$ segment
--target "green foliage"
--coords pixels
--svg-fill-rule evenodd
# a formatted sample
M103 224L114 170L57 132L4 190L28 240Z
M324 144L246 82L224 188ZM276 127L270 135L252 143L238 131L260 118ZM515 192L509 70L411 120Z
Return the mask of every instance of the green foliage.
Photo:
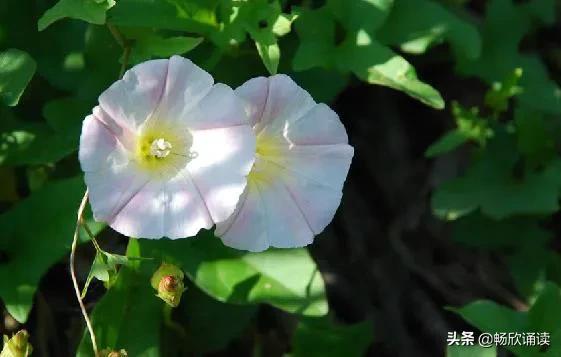
M555 6L555 0L534 0L518 4L511 0L493 0L488 2L485 19L482 30L483 44L483 49L480 57L475 60L464 59L459 61L459 68L462 73L477 76L490 83L500 80L510 75L515 68L521 68L524 75L520 82L523 92L519 97L519 101L530 108L541 110L551 113L561 113L561 90L557 84L549 78L546 67L537 56L530 54L524 54L519 51L519 46L522 39L537 23L550 24L554 22Z
M391 13L379 32L380 41L389 45L398 45L402 51L414 54L422 54L432 47L445 41L450 43L457 57L462 58L477 59L481 53L482 41L477 27L463 16L458 15L435 1L429 0L402 0L396 1Z
M182 302L178 308L178 322L184 329L185 344L188 351L184 352L201 353L207 353L217 351L226 347L231 341L239 336L248 326L254 317L258 307L254 305L242 305L223 303L213 299L196 287L192 286L185 295Z
M201 290L220 301L236 304L246 304L267 303L292 313L313 316L326 315L328 308L322 278L315 264L305 249L270 249L261 253L250 253L236 250L226 247L209 232L202 232L196 238L178 241L164 240L157 241L141 240L140 244L146 256L173 263L182 268L185 273Z
M484 332L490 333L505 332L545 332L550 333L553 346L558 346L559 339L561 336L561 329L558 323L561 313L559 307L561 304L561 291L557 285L548 282L528 311L523 312L515 311L490 301L482 300L471 303L461 308L453 310L465 319L471 324ZM517 356L521 357L540 356L556 356L558 351L558 347L550 348L544 352L540 352L542 346L528 346L512 345L506 347Z
M494 139L481 151L476 154L473 165L469 168L464 176L446 183L439 187L432 198L432 204L435 214L446 219L452 220L479 209L485 214L493 218L499 219L518 214L551 214L559 209L557 196L561 185L561 161L557 160L552 161L540 169L528 170L522 174L516 173L517 155L514 139L510 134L498 131Z
M34 295L40 279L50 266L63 257L69 250L76 218L75 212L85 188L81 176L51 183L14 207L12 210L0 215L0 224L2 235L0 242L0 250L7 256L6 260L0 264L0 296L10 314L20 322L25 322L31 309ZM92 224L90 219L90 225L96 232L103 226L97 224ZM56 201L56 205L51 204Z
M425 155L430 158L444 154L457 148L468 141L473 141L483 146L489 137L493 136L493 132L489 125L489 121L485 118L479 117L479 109L475 107L468 109L464 108L456 102L452 102L452 113L456 122L457 128L447 133L434 143L426 150Z
M319 356L332 357L345 355L354 356L360 356L364 355L373 338L373 330L371 322L367 321L351 325L338 325L330 321L329 317L323 317L321 318L302 318L299 322L293 338L293 356L297 357L312 356Z
M496 357L497 355L496 346L488 347L484 347L476 345L470 346L452 345L448 346L446 356L449 357Z
M36 71L36 63L26 52L15 49L10 49L0 53L0 101L4 104L10 106L15 106L18 102L23 92Z
M159 330L162 323L162 307L163 302L154 296L154 292L150 284L150 278L152 274L152 265L143 263L138 259L132 259L130 263L122 267L114 284L105 295L102 300L97 303L92 316L92 321L98 345L103 349L108 348L116 350L125 349L130 356L159 356L159 345L160 337ZM90 339L86 332L78 349L77 356L82 357L93 356ZM131 239L127 251L127 258L140 258L143 254L137 241Z
M136 64L150 59L154 57L160 58L183 54L191 50L200 44L203 38L197 38L180 36L165 38L155 35L148 35L136 40L129 57L129 63ZM121 58L121 62L123 62L123 58Z
M375 37L375 32L385 20L392 3L391 1L345 2L332 1L322 8L315 10L303 10L299 16L295 26L300 39L300 43L293 60L293 68L298 71L316 67L335 68L344 72L351 72L361 79L369 83L384 85L401 91L429 105L439 109L444 108L444 103L439 93L428 85L418 80L415 70L404 58L396 54L387 47L379 43ZM347 32L341 44L336 42L336 24L343 26Z
M38 22L38 30L41 31L43 30L53 23L64 18L70 18L82 20L94 24L104 24L106 19L106 11L110 8L115 5L115 0L61 0L51 8L45 12Z

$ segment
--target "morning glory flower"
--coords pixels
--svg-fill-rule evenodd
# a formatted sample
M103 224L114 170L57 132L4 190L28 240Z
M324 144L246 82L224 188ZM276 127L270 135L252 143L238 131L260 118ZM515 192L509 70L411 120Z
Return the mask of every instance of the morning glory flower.
M213 83L212 76L183 57L175 56L168 59L147 61L132 68L99 96L99 104L84 121L80 141L79 157L89 192L91 206L96 220L106 222L115 230L130 237L147 238L179 238L193 236L202 228L210 228L216 223L226 220L232 213L246 185L246 178L253 164L255 155L255 137L249 125L242 102L227 85Z
M306 246L311 243L315 235L319 234L333 218L342 196L342 187L346 178L354 151L348 143L346 131L337 114L325 104L317 104L309 94L286 75L277 75L267 78L261 77L252 79L236 89L236 94L244 99L249 119L257 138L256 160L248 179L248 184L233 215L227 221L218 224L215 233L227 246L250 251L262 251L271 246L285 248Z

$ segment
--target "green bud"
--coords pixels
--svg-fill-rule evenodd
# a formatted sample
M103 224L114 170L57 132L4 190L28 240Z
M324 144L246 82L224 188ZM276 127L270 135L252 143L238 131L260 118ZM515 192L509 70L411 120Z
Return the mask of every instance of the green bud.
M14 335L10 338L4 334L4 345L2 350L0 353L0 357L27 357L31 354L32 350L32 346L28 343L29 337L29 333L25 330L20 330Z
M151 286L158 291L157 296L169 305L176 308L180 302L182 294L186 290L183 282L184 274L178 266L164 262L153 275L151 279Z

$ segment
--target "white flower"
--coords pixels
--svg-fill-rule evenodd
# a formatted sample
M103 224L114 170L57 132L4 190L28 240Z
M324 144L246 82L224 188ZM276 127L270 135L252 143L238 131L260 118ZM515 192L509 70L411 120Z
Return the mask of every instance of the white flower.
M306 91L285 75L276 75L268 78L254 78L236 89L236 94L245 100L247 112L257 138L257 158L248 179L248 184L233 215L225 222L217 224L216 234L221 237L225 244L235 248L253 251L262 251L270 246L287 248L304 246L312 242L315 235L320 233L332 219L341 199L342 187L348 172L354 150L349 144L346 132L336 113L324 104L317 104Z
M246 185L246 177L254 162L255 140L241 101L227 85L215 84L208 73L182 57L175 56L167 60L155 60L142 63L129 70L122 79L116 82L99 97L99 104L84 121L80 142L79 158L85 178L95 219L106 222L113 228L124 235L141 238L177 238L193 236L202 228L210 228L214 224L225 220L231 215Z

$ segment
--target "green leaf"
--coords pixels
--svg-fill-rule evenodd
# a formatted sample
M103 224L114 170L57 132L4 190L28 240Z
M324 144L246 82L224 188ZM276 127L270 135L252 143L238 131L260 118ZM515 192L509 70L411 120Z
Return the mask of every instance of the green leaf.
M451 151L455 149L465 143L471 139L466 134L458 129L456 129L447 133L440 138L435 142L428 147L424 155L429 158L435 157Z
M98 1L94 0L60 0L59 2L45 12L38 22L38 30L41 31L43 30L53 23L64 18L71 18L85 21L94 24L100 25L105 23L106 19L106 11L115 5L115 0L102 0Z
M89 272L86 282L82 290L82 299L86 296L87 291L92 279L95 278L105 283L105 288L110 288L115 280L118 266L129 264L129 258L125 256L110 253L98 250Z
M485 105L494 110L496 114L504 112L508 109L508 102L511 97L518 95L522 92L522 88L518 86L518 84L522 76L522 68L517 68L501 82L495 82L487 92L485 96Z
M381 42L388 45L399 46L402 51L416 54L425 53L430 47L445 41L450 43L457 57L461 56L472 59L477 59L481 52L482 41L478 30L475 25L455 14L439 3L431 0L398 0L394 5L388 18L378 32L378 36Z
M223 303L216 300L207 295L195 287L189 287L187 292L184 295L183 300L177 309L178 323L184 327L186 340L185 344L191 353L200 354L204 354L217 351L227 347L230 342L244 331L254 317L258 307L251 305L238 305Z
M89 103L74 97L64 97L48 101L43 108L42 113L50 127L60 134L75 138L80 136L81 129L83 120L91 111L92 106ZM76 148L78 145L78 140L75 140Z
M347 69L354 73L356 76L369 83L382 85L399 90L424 103L437 109L445 108L444 101L439 92L429 85L420 81L417 77L415 69L402 57L395 54L390 49L375 42L364 32L358 32L356 38L348 40L340 49L337 59L338 66L343 69Z
M525 332L528 322L527 314L524 312L515 311L491 301L483 300L478 300L460 308L451 310L459 314L467 321L478 328L482 331L490 333L501 332L514 331Z
M357 32L361 30L371 34L383 24L388 14L394 3L394 0L367 0L359 1L337 0L328 0L326 5L336 19L351 33Z
M18 102L22 94L35 72L36 68L36 63L30 55L23 51L16 49L10 49L0 53L0 101L6 105L11 106L15 106Z
M25 125L22 129L10 130L0 133L0 163L4 165L11 165L42 164L55 162L63 158L77 150L77 142L79 138L60 134L52 130L46 125L37 124L39 125Z
M351 72L364 81L373 84L384 85L402 91L426 104L439 109L444 108L444 101L440 95L435 89L419 80L414 69L406 60L378 42L369 32L362 28L352 31L360 20L352 20L354 15L343 15L349 22L347 26L348 32L342 44L337 44L335 38L335 19L327 7L316 10L310 10L302 11L295 26L301 41L293 60L293 68L298 71L309 69L314 67L335 68L343 72ZM360 2L348 2L354 4Z
M553 160L543 168L537 169L529 169L518 177L515 173L515 167L517 160L515 145L512 135L498 132L494 139L489 142L484 151L480 152L478 157L463 177L454 179L440 186L433 195L431 202L434 213L440 217L452 220L469 213L479 208L488 216L498 219L518 214L547 214L559 210L558 197L561 181L561 161Z
M204 39L200 37L193 37L179 36L166 38L156 35L147 35L135 40L129 59L129 64L135 64L154 58L167 58L176 55L180 55L190 51L199 45ZM123 58L119 59L122 63Z
M472 325L484 332L489 333L501 333L516 332L520 333L529 332L538 333L545 332L550 334L552 345L545 354L539 352L541 346L529 346L507 345L505 347L518 356L525 357L544 356L553 356L557 355L552 351L559 351L559 347L561 343L561 329L559 329L558 321L561 316L561 311L559 308L561 301L561 292L558 286L549 282L544 288L539 296L528 311L516 311L489 301L484 300L476 301L458 309L449 309L457 313Z
M558 286L552 283L547 283L539 296L532 306L528 314L528 320L530 328L534 331L538 331L543 332L543 331L552 333L560 329L559 322L561 318L561 291Z
M236 250L226 247L206 230L193 239L151 241L142 239L140 243L147 256L158 258L179 265L194 283L206 293L220 301L237 304L248 304L267 303L291 313L313 316L326 315L328 308L323 281L314 262L305 249L271 249L261 253L250 253Z
M468 346L452 345L447 347L446 357L497 357L497 351L495 346L487 347L480 346L476 345Z
M561 113L561 88L549 77L547 68L539 58L533 54L519 52L520 43L524 36L538 24L552 24L554 20L555 8L555 0L533 0L515 4L512 0L492 0L487 3L486 15L482 27L483 47L481 56L477 60L459 59L458 68L462 74L479 76L490 84L499 81L512 74L515 69L521 68L524 74L521 79L519 84L524 90L518 97L518 101L526 107L551 113Z
M250 3L241 4L239 10L239 20L241 24L254 41L259 55L270 74L276 74L280 59L280 50L277 42L277 38L275 32L275 25L282 17L280 5L277 1L256 0Z
M520 106L515 110L514 117L514 122L516 130L517 140L517 147L519 151L524 157L529 165L533 167L537 167L551 160L555 157L556 153L554 134L551 121L546 120L542 114L534 110L529 110Z
M528 217L516 217L500 220L495 220L478 213L474 213L459 219L453 223L452 239L457 242L473 247L492 250L503 249L510 249L527 245L544 246L552 237L551 233L540 226L540 222L534 218Z
M259 56L260 56L269 73L273 75L277 73L277 70L280 58L280 51L279 47L277 43L269 43L258 40L257 39L255 43L257 48Z
M329 317L322 318L301 318L299 322L293 338L293 357L316 356L334 357L347 355L350 356L361 356L365 355L366 350L373 340L373 329L370 321L366 321L351 325L337 325L330 321Z
M464 108L456 102L452 102L452 112L455 119L457 128L446 134L430 146L425 153L425 157L431 157L438 156L453 150L468 141L474 141L483 146L486 142L488 138L492 137L493 131L489 128L488 119L479 117L479 111L477 107L469 108L471 109Z
M214 0L193 0L188 2L180 0L118 0L116 4L108 13L108 20L113 24L117 26L144 27L163 29L184 31L201 34L207 34L217 30L218 26L216 19L215 11L218 1Z
M295 28L300 40L300 44L294 56L292 66L295 71L301 71L311 69L315 67L333 67L335 63L334 59L337 49L335 45L335 22L330 12L325 6L319 9L311 11L310 10L300 11L298 21L295 22Z
M81 176L51 183L16 205L10 210L0 216L0 230L2 237L0 241L0 249L7 257L7 261L0 263L0 296L12 316L21 323L25 322L31 308L33 297L40 279L50 266L63 257L70 249L76 221L76 212L85 189ZM91 219L87 219L95 234L101 229L102 225L93 223Z
M149 357L159 357L160 329L163 317L162 310L163 303L155 296L150 284L150 278L154 264L142 264L139 259L131 260L131 263L122 267L114 284L96 305L91 317L98 345L102 349L108 348L116 350L125 349L130 356ZM76 355L80 357L86 357L93 356L89 335L85 332ZM141 250L136 239L130 239L126 257L137 258L141 257Z

